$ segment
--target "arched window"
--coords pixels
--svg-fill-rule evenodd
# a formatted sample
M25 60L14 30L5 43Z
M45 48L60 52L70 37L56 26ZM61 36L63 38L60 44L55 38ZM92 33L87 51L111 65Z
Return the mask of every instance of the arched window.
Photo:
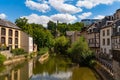
M15 44L18 44L18 38L15 38Z
M120 26L118 26L117 31L118 32L120 32Z
M9 30L9 36L12 36L13 34L13 32L10 28Z
M1 43L4 44L5 44L5 37L1 37Z
M18 31L15 31L15 37L18 37Z
M9 38L9 44L12 44L12 38Z
M1 35L6 35L6 29L5 28L1 28Z

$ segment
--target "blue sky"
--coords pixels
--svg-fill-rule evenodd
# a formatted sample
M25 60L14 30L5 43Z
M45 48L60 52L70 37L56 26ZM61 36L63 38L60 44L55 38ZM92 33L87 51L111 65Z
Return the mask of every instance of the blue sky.
M58 20L61 22L72 23L77 22L75 21L80 21L81 19L90 18L95 18L100 19L107 15L112 15L116 10L120 8L120 0L0 0L0 18L9 20L13 22L15 22L16 19L20 17L25 17L27 18L29 23L33 23L43 24L45 26L48 21L51 20L55 22Z

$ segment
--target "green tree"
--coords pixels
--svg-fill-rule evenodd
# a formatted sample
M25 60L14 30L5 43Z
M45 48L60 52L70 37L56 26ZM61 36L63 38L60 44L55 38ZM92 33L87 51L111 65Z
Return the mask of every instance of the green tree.
M28 23L27 24L28 20L25 18L18 18L18 20L17 18L15 22L16 24L16 25L22 29L26 28L25 27Z
M67 28L67 24L65 23L59 23L58 22L57 29L60 33L61 35L65 35Z
M64 36L62 36L57 38L56 37L55 42L54 51L57 53L65 54L67 49L68 49L69 45L69 40Z
M45 28L41 25L39 24L31 23L31 24L26 21L29 21L25 18L18 18L20 19L16 19L16 22L15 20L16 25L22 29L23 31L27 33L33 37L34 41L38 46L38 49L44 47L49 47L49 48L53 46L54 40L53 42L53 37L50 32L50 31Z
M56 28L57 26L55 25L57 24L51 21L50 20L47 24L47 29L51 31L52 35L55 36L56 34Z
M15 48L17 49L12 49L11 52L12 53L15 55L20 55L25 54L25 53L24 49L20 48Z
M83 65L89 65L90 62L94 57L93 53L89 48L87 43L83 37L80 37L80 39L74 43L72 44L71 48L68 49L68 52L70 56L74 62L79 63Z

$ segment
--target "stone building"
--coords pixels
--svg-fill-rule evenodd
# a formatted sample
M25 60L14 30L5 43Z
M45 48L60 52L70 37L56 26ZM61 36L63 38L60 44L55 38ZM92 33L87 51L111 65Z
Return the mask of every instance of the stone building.
M80 34L80 32L78 31L66 31L66 35L68 39L69 37L70 42L72 43L76 41L78 38L79 40Z

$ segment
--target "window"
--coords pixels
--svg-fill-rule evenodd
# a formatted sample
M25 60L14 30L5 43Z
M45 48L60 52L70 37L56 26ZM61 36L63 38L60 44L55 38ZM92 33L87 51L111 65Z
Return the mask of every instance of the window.
M107 32L107 36L111 35L110 34L110 30L108 28Z
M103 36L105 36L105 30L103 30Z
M89 30L91 34L92 30L92 29Z
M18 31L15 31L15 37L18 37Z
M92 43L94 43L94 38L92 38Z
M103 45L105 45L105 39L103 39Z
M106 53L106 48L104 48L104 53Z
M5 28L1 28L1 35L6 35L6 29Z
M12 38L9 38L9 44L12 44Z
M5 44L5 37L1 37L1 43L4 44Z
M15 48L18 48L18 45L15 45Z
M9 29L9 36L12 36L13 33L11 29Z
M18 44L18 38L15 38L15 44Z
M119 45L120 43L120 37L119 39Z
M107 45L110 45L110 39L108 37L107 41Z
M120 26L118 26L117 31L118 32L120 32Z
M90 39L88 39L88 43L90 44Z
M101 47L101 52L103 52L103 49Z

